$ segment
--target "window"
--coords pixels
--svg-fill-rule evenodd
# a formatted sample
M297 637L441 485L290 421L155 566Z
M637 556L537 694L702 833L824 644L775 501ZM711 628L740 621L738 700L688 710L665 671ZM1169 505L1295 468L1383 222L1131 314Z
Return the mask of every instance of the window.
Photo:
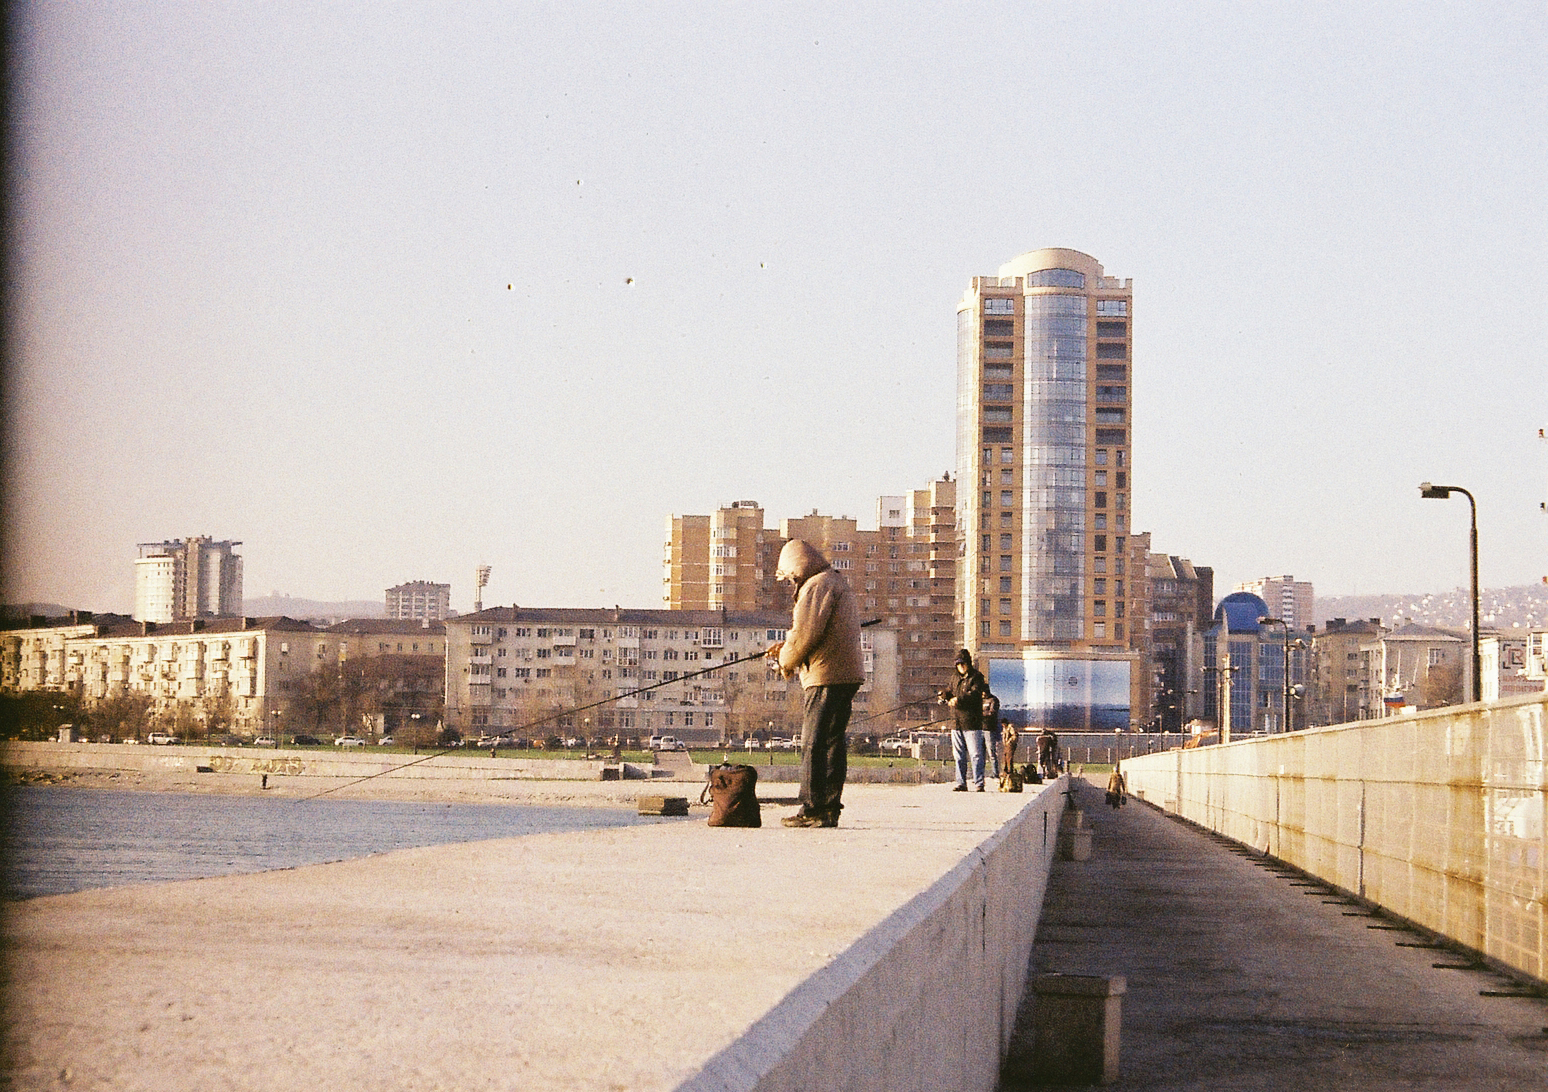
M1125 338L1127 334L1127 321L1097 321L1097 334L1099 338Z
M1012 636L1012 623L1008 620L1001 620L999 623L999 636L1006 637ZM985 628L987 629L988 624L986 621Z
M1012 428L1001 426L993 427L985 426L982 430L982 438L984 443L1010 443L1013 439Z
M1105 530L1107 527L1107 517L1104 513L1099 513L1094 516L1094 530Z
M1007 551L1012 548L1012 535L1008 533L1002 533L1000 536L1000 550Z
M1007 315L1013 315L1015 311L1015 302L1013 298L988 297L983 300L983 310L984 314Z
M1099 316L1126 316L1128 313L1126 300L1118 300L1108 299L1097 301L1096 312Z
M1085 276L1077 271L1060 268L1056 268L1033 272L1026 277L1025 282L1026 287L1058 287L1085 288Z
M984 359L989 360L1010 360L1013 355L1013 348L1011 343L1005 342L985 342L984 347Z
M1093 637L1099 639L1105 639L1106 633L1106 627L1104 622L1095 622L1093 625Z
M999 601L999 613L1003 615L1007 615L1011 613L1011 599L1002 597Z
M1006 363L985 362L983 370L983 376L985 380L1003 379L1008 380L1014 377L1014 364ZM894 515L901 516L901 512L894 511Z
M1108 451L1100 449L1094 452L1095 460L1095 464L1099 466L1105 466L1108 462Z
M1002 485L1014 485L1014 471L1011 469L1002 469L1000 478Z
M1008 576L999 578L999 589L1001 593L1009 593L1012 589L1012 578Z
M1013 321L1008 319L986 319L983 324L983 328L985 337L1009 338L1013 336Z
M999 568L1001 572L1012 572L1012 556L1008 555L1001 555Z
M1127 346L1123 343L1116 343L1098 342L1096 355L1098 360L1125 360L1127 355Z
M1000 449L1000 460L1002 464L1009 464L1014 462L1014 449L1008 447Z
M1095 418L1098 424L1123 424L1126 420L1126 410L1119 408L1098 408L1095 412Z
M1105 552L1107 548L1107 535L1095 535L1095 550L1099 552Z
M1096 368L1096 376L1098 380L1106 381L1115 380L1122 381L1127 379L1127 365L1122 363L1097 363Z
M535 635L539 638L546 638L551 636L552 632L550 628L546 627L538 627Z
M983 396L986 401L1011 401L1014 396L1014 385L1009 383L984 383L983 388Z
M1002 490L1000 493L1000 505L1003 507L1011 507L1014 503L1014 492L1011 490Z
M1093 588L1094 593L1098 595L1105 595L1107 590L1106 585L1106 579L1094 579Z
M1116 473L1116 486L1121 489L1126 487L1126 472L1120 471Z
M1099 385L1097 389L1097 403L1125 403L1127 396L1127 391L1125 386Z
M1009 407L985 407L983 411L983 418L985 422L1002 423L1008 423L1013 421L1013 410Z
M1121 444L1126 442L1126 434L1124 429L1098 428L1096 432L1097 442L1107 444ZM1102 414L1116 411L1106 411L1098 410L1098 417L1099 421L1103 420ZM1122 452L1118 452L1118 464L1122 465Z
M1094 495L1094 506L1097 508L1103 508L1107 507L1107 495L1105 491L1097 491Z

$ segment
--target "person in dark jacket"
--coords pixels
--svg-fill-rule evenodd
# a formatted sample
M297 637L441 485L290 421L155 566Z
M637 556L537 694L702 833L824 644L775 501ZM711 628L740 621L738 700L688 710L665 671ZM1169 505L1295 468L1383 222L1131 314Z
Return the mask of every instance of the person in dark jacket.
M988 689L984 676L975 668L972 657L967 649L960 649L955 664L956 677L948 688L940 692L940 700L952 708L954 716L952 744L956 768L956 783L954 791L968 791L969 775L977 791L985 791L985 763L983 729L983 702Z
M1002 773L1002 749L1003 741L999 698L986 690L983 702L983 730L990 761L990 775L996 781L1000 780Z
M801 755L800 811L781 820L783 825L793 827L836 827L842 806L841 797L847 773L846 731L855 694L865 680L858 603L845 577L833 569L818 550L798 538L785 543L777 564L775 578L796 588L791 625L784 641L771 645L766 654L786 678L799 673L805 701Z

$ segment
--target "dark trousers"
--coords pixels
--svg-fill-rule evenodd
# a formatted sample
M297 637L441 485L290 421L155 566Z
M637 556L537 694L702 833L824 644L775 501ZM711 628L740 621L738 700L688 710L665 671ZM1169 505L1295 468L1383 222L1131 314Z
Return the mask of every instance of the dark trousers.
M840 800L847 771L846 729L850 718L853 699L860 683L812 686L804 690L805 706L802 737L802 768L799 798L804 814L836 820L842 806Z

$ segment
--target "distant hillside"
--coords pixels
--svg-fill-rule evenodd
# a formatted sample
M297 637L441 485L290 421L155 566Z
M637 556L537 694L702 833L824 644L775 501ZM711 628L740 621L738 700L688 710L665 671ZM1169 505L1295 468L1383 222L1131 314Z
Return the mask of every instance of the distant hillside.
M1360 619L1378 618L1388 626L1406 621L1452 629L1466 629L1472 613L1468 589L1456 589L1444 593L1355 596L1317 596L1315 603L1316 621L1320 627L1330 618ZM1480 589L1480 629L1548 628L1548 585L1536 584L1496 589Z
M324 621L330 623L352 618L378 618L386 616L383 600L357 601L317 601L283 595L271 595L263 597L244 599L244 613L252 618L282 615L301 620Z

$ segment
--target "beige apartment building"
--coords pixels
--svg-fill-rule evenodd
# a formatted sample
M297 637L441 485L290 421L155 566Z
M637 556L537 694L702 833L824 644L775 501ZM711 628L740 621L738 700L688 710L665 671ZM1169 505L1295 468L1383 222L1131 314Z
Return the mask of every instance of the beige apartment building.
M668 734L692 743L712 744L749 735L798 737L802 715L801 686L768 669L760 653L785 636L790 612L496 607L448 621L444 711L447 725L469 735L606 739ZM879 734L894 727L887 714L897 703L897 648L894 634L873 628L862 630L866 680L855 700L851 734Z
M948 681L958 639L953 620L957 544L955 524L956 482L947 475L921 489L879 498L875 529L861 529L856 518L812 513L782 520L777 530L764 528L765 511L755 501L738 501L709 516L671 516L665 548L664 596L670 609L789 610L789 592L772 580L779 552L785 542L798 537L812 544L850 581L865 617L879 619L878 628L865 631L879 641L881 629L894 631L899 652L898 703L906 721L930 720L936 713L935 692Z
M1314 606L1315 600L1313 583L1306 581L1296 581L1291 574L1280 577L1266 577L1236 584L1234 591L1243 591L1258 595L1267 605L1273 616L1285 621L1293 631L1307 631L1315 622Z
M5 692L51 691L74 694L88 707L122 692L147 694L154 714L165 721L181 712L200 725L220 722L234 731L259 736L274 729L273 713L287 701L301 680L321 665L338 665L339 641L305 623L284 617L199 619L166 623L112 621L38 627L0 632L0 674Z

